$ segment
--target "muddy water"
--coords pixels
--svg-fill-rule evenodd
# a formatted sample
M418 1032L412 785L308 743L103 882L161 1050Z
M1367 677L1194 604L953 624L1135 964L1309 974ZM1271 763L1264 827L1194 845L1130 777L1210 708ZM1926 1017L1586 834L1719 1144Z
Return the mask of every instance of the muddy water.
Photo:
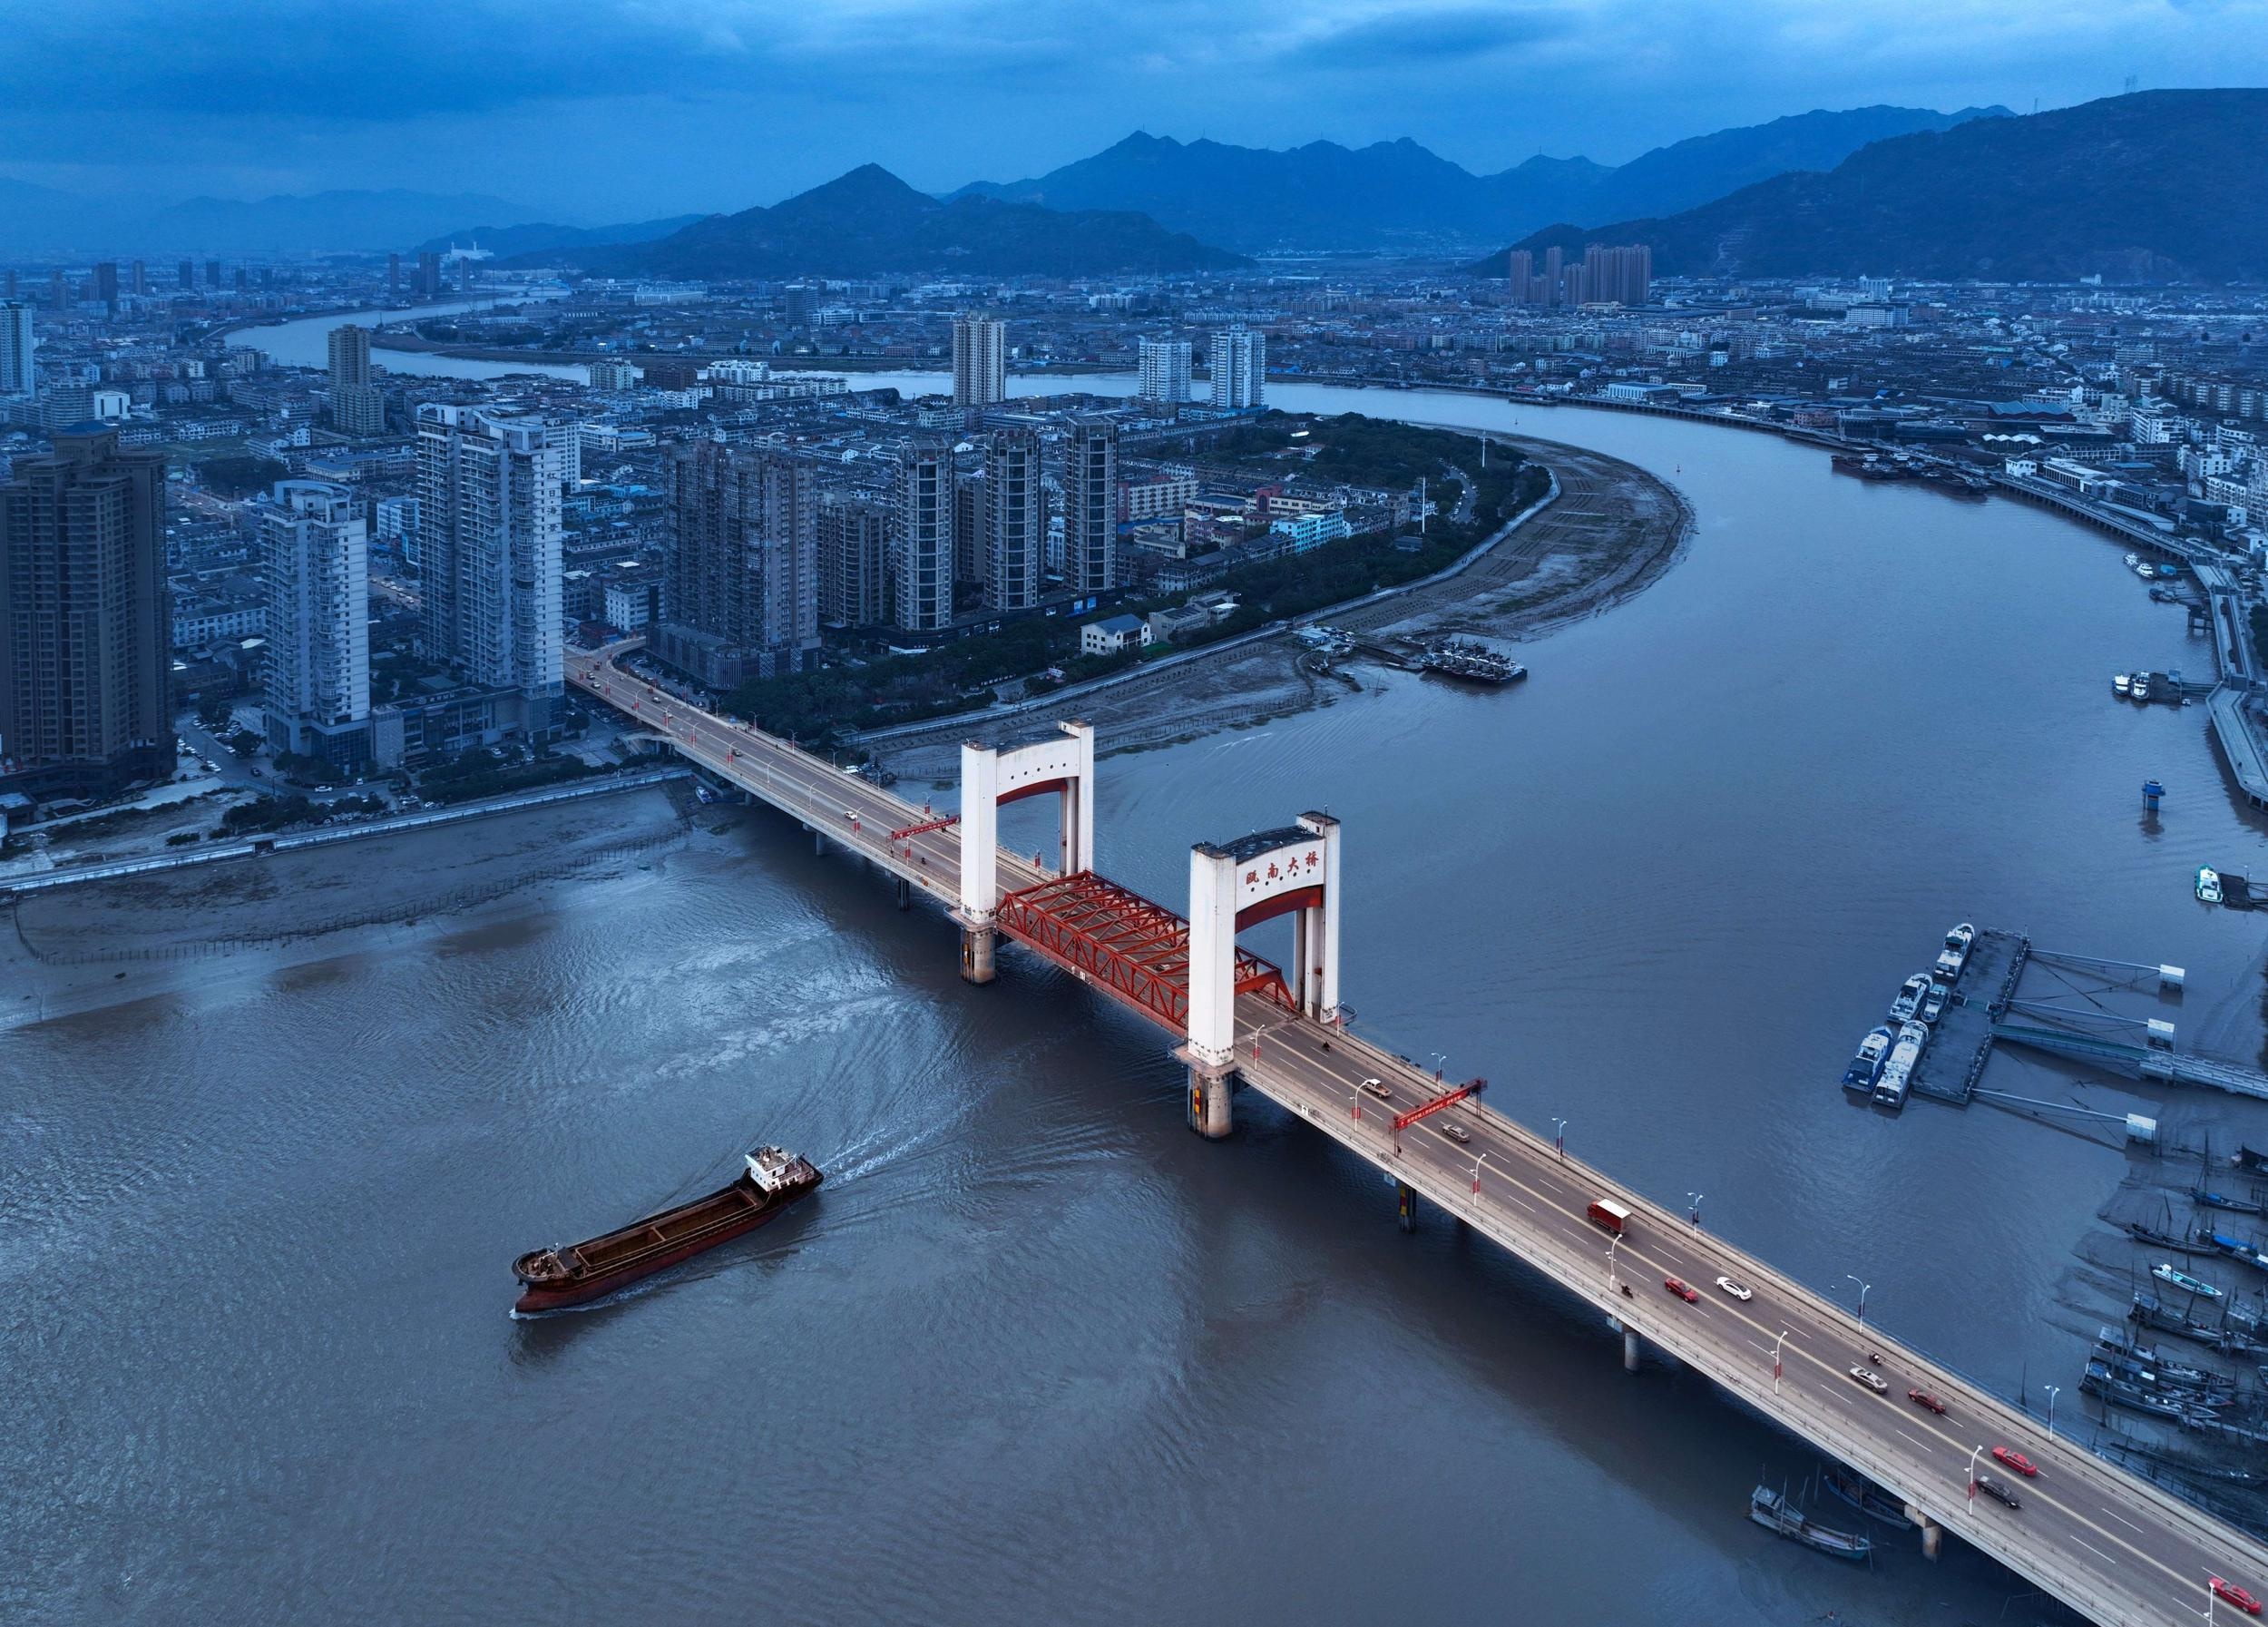
M1154 1033L1012 953L995 986L963 986L949 926L776 818L533 893L520 912L426 925L375 952L221 984L20 1029L0 1040L0 1342L12 1384L0 1458L0 1598L21 1621L810 1621L1508 1619L1577 1623L1998 1621L2014 1580L1961 1552L1931 1567L1896 1539L1862 1572L1778 1544L1742 1518L1757 1472L1799 1485L1808 1457L1685 1374L1622 1374L1616 1342L1520 1268L1438 1223L1402 1237L1377 1178L1254 1102L1237 1140L1208 1145L1181 1129L1177 1074ZM1631 603L1523 649L1534 677L1517 692L1477 695L1416 680L1266 728L1105 761L1100 845L1113 875L1172 899L1187 848L1324 806L1347 825L1346 995L1374 1034L1493 1082L1491 1099L1674 1205L1699 1191L1706 1220L1825 1289L1870 1282L1869 1314L2009 1392L2058 1382L2073 1428L2081 1346L2125 1284L2074 1255L2132 1165L2124 1152L1998 1112L1853 1110L1833 1084L1850 1046L1955 919L2028 929L2040 944L2190 968L2178 1023L2232 1055L2259 1052L2259 927L2190 899L2196 864L2251 869L2261 837L2225 794L2198 712L2114 705L2112 671L2209 663L2098 540L2046 515L1837 480L1818 456L1758 436L1419 394L1274 396L1580 438L1674 479L1700 524L1686 560ZM771 1228L609 1308L527 1324L507 1320L510 1258L722 1179L738 1144L785 1141L830 1171L823 1194ZM2139 1100L2004 1055L1991 1083L2116 1112ZM2186 1133L2268 1135L2268 1111L2182 1099L2165 1110ZM2163 817L2141 818L2144 777L2167 784Z

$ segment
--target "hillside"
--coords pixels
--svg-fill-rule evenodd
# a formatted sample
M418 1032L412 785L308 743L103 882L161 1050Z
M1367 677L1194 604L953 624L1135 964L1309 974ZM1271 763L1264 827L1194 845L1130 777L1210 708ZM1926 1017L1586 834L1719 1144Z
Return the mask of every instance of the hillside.
M1247 252L1280 249L1442 249L1528 231L1550 221L1599 220L1678 211L1792 168L1831 166L1869 142L1918 129L1939 129L1980 114L1980 109L1948 114L1924 109L1872 107L1839 112L1814 112L1742 129L1722 131L1655 149L1616 169L1584 159L1534 157L1494 175L1477 175L1407 139L1352 149L1326 141L1281 152L1135 133L1105 151L1035 178L1007 183L973 182L952 197L980 196L1063 209L1137 209L1168 227Z
M869 164L775 206L704 219L653 243L568 250L552 257L598 270L699 279L946 271L991 276L1078 276L1125 271L1172 271L1242 264L1240 257L1164 229L1145 215L1130 211L1067 211L973 196L943 202L916 191L878 166Z
M1513 245L1531 249L1602 241L1651 244L1656 273L1784 276L1877 274L1941 279L2071 280L2097 273L2112 281L2268 279L2268 174L2258 157L2268 136L2268 90L2146 92L2025 117L1987 119L1872 143L1827 172L1783 175L1684 212L1590 228L1554 227ZM1503 275L1501 250L1469 267L1475 275Z

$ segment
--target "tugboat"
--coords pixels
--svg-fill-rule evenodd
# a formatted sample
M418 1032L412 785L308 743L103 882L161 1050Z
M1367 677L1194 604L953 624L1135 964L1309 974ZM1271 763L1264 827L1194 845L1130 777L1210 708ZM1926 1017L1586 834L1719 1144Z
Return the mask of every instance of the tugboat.
M1862 1534L1833 1530L1810 1520L1783 1495L1761 1484L1752 1493L1750 1514L1753 1521L1777 1534L1835 1557L1862 1561L1871 1556L1872 1540Z
M518 1258L513 1268L523 1289L513 1308L515 1315L532 1314L589 1302L761 1226L818 1187L825 1177L807 1159L766 1145L745 1156L746 1171L722 1189L682 1205L641 1219L618 1230L579 1243L532 1251Z

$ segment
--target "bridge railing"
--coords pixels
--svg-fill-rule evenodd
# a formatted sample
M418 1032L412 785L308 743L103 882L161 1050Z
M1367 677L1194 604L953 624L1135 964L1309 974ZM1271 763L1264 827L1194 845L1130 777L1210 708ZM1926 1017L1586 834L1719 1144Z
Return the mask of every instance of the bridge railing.
M1881 1323L1861 1321L1827 1296L1715 1234L1700 1232L1690 1221L1565 1152L1520 1122L1510 1118L1483 1101L1473 1110L1536 1157L1564 1163L1606 1195L1628 1204L1656 1225L1703 1238L1749 1279L1805 1302L1814 1314L1857 1346L1869 1342L1892 1346L1963 1389L1966 1400L1980 1408L1989 1421L2030 1432L2040 1426L1956 1365L1883 1328ZM2165 1524L2180 1528L2199 1546L2224 1553L2230 1566L2268 1574L2268 1547L2119 1465L2109 1463L2067 1436L2054 1436L2057 1461L2093 1484L2099 1492L2148 1506ZM1413 1076L1431 1078L1410 1062L1349 1033L1337 1043L1368 1056L1376 1069L1393 1068Z

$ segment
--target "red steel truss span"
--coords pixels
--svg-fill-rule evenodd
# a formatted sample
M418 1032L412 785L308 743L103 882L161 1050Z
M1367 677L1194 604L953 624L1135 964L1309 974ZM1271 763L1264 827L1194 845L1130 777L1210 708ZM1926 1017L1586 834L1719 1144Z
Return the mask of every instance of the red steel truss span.
M1082 871L1002 896L996 913L997 929L1051 961L1079 975L1178 1034L1188 1034L1188 925L1185 918L1094 873ZM1239 947L1237 952L1236 993L1263 992L1289 1010L1296 1009L1278 967Z

